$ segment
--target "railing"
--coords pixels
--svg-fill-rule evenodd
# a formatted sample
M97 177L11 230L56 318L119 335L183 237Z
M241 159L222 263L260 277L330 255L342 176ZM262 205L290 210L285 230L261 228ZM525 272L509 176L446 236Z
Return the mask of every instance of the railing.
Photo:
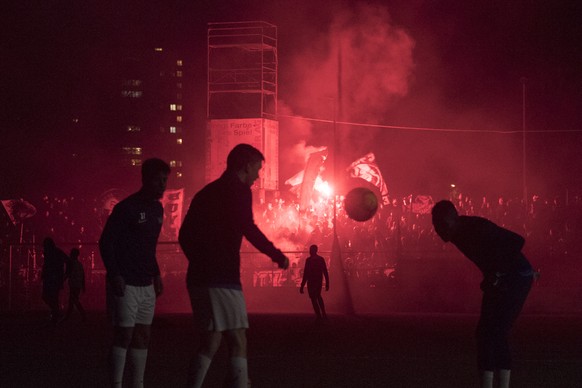
M0 271L0 292L4 301L0 307L10 310L17 306L21 309L30 309L41 303L42 245L37 243L10 244L7 270ZM290 258L291 264L288 270L281 270L265 255L256 251L246 251L241 251L241 281L244 288L279 287L299 287L303 274L304 259L308 256L308 251L289 251L284 253ZM386 257L388 253L379 251L351 252L344 252L341 263L335 264L331 263L332 251L321 251L318 253L329 260L330 272L337 269L355 280L389 278L394 270L394 266L385 261L373 265L369 262L359 263L353 259L359 257ZM79 258L85 270L88 291L84 299L100 301L104 292L105 271L96 241L95 242L59 243L58 247L68 254L72 248L79 248L81 253ZM157 252L157 256L162 276L171 279L185 279L187 260L176 242L159 242Z

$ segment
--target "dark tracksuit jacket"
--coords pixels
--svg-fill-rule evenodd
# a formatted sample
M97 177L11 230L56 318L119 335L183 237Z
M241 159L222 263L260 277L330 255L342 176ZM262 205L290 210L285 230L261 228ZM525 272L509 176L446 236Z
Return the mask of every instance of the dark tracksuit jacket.
M217 287L237 289L242 289L240 278L240 249L243 236L260 251L268 256L275 262L280 263L286 259L283 253L273 245L255 224L252 211L252 193L250 187L242 182L235 173L225 171L221 177L207 185L195 195L180 229L179 236L179 242L189 262L187 274L187 287Z

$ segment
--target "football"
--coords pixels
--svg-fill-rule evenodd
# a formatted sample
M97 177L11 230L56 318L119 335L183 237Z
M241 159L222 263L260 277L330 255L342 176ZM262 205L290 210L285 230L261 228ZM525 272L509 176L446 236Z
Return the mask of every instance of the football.
M373 217L377 210L378 206L378 201L376 195L369 189L362 187L358 187L349 191L345 198L344 203L345 211L351 219L361 222L366 221Z

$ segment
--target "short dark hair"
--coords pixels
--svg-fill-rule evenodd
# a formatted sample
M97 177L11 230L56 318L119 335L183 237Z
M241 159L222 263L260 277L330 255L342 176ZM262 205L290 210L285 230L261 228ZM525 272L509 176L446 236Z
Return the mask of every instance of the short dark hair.
M244 168L247 164L265 160L264 156L259 150L252 146L248 144L241 143L235 146L230 152L227 157L227 171L239 171Z
M437 220L441 220L447 215L453 213L451 212L458 213L454 205L451 201L447 200L441 200L434 205L431 212L433 221Z
M53 239L49 237L46 237L43 241L43 246L45 250L48 250L56 248L56 245Z
M144 161L142 165L141 171L142 177L142 182L149 180L153 176L159 173L164 173L169 174L171 170L169 165L164 161L158 158L151 158Z
M312 255L317 253L318 251L318 246L314 244L310 246L309 250Z
M72 248L70 252L70 257L75 259L79 257L80 253L80 250L77 248Z

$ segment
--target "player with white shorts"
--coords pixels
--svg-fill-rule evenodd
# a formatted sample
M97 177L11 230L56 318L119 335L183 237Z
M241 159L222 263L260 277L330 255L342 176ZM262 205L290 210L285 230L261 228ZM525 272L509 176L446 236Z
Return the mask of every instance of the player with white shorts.
M160 234L163 220L163 208L160 201L165 190L170 168L165 162L159 159L148 159L142 165L142 188L116 205L107 221L99 242L100 253L107 271L106 281L108 310L114 327L113 343L110 354L111 378L111 387L121 387L127 356L133 367L133 387L143 387L143 382L156 299L163 291L161 276L156 256L157 241Z

